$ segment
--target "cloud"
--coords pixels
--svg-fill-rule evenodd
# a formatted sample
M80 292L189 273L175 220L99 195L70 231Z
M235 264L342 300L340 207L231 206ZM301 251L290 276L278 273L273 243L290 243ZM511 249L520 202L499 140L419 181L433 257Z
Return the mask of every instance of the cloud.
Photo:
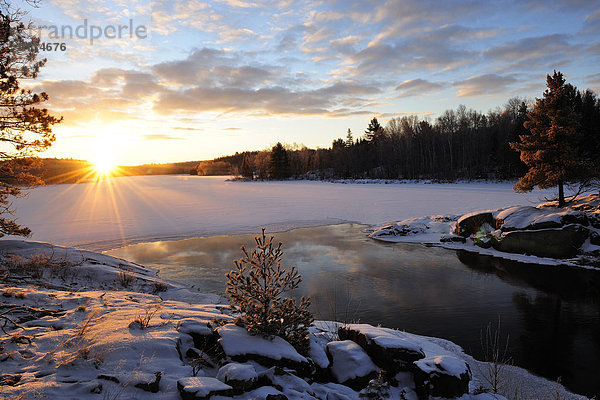
M142 135L143 140L149 141L160 140L186 140L183 138L177 137L165 134L144 134L146 135Z
M582 49L582 45L569 43L569 36L565 34L554 34L542 36L529 37L494 47L484 52L484 57L489 60L504 66L504 69L524 69L528 70L543 67L547 64L552 63L556 65L558 60L562 63L570 61L576 58L580 55Z
M485 95L496 93L506 93L510 85L518 82L515 78L507 76L502 76L494 74L483 74L485 75L474 76L462 81L456 82L453 85L458 88L457 95L460 97L469 97Z
M357 99L362 95L373 95L379 93L379 89L366 85L338 83L323 88L301 91L294 91L280 86L262 88L255 90L240 88L195 87L177 91L173 90L163 93L154 105L154 109L157 113L165 115L182 111L187 112L215 111L234 112L247 112L261 115L276 114L299 115L335 115L336 111L348 97L354 98L363 104L367 102Z
M396 90L400 92L402 97L416 96L420 96L428 94L430 92L436 92L441 90L445 87L442 83L432 82L421 79L414 79L412 80L407 80L403 82L396 87Z
M584 22L582 32L586 34L592 34L600 32L600 8L587 16Z

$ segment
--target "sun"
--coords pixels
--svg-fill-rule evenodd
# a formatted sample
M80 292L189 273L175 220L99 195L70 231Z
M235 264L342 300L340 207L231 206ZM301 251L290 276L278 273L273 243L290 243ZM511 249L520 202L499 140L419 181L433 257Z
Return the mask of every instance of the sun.
M94 160L94 169L98 175L102 175L104 176L109 175L115 170L116 166L113 160L108 157L104 158L102 158Z
M115 172L116 168L115 156L113 150L108 143L99 141L96 143L95 154L93 160L93 167L95 172L98 177L106 177L112 175L113 172Z

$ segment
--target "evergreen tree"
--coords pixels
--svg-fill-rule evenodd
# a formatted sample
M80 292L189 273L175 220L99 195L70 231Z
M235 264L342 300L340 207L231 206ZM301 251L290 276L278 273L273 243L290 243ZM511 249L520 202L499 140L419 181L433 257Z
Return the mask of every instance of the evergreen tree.
M368 141L372 141L383 133L383 128L378 121L376 117L374 117L370 122L367 129L365 131L365 136Z
M352 147L354 143L353 136L351 131L349 127L347 131L346 139L345 143L346 147Z
M22 196L22 188L40 183L39 179L31 174L30 170L35 164L34 154L50 147L55 138L50 127L63 119L50 116L47 110L35 107L49 98L45 92L33 93L20 87L20 79L35 79L47 60L37 60L39 39L30 34L29 26L22 22L23 13L12 8L8 2L0 0L0 141L2 148L0 155L0 215L10 215L12 211L10 197ZM31 232L28 228L20 226L12 219L1 217L0 222L0 237L6 234L28 236Z
M576 100L574 98L575 87L565 83L562 73L555 71L552 76L547 75L547 87L542 98L536 100L533 110L528 113L528 120L524 125L531 133L519 137L521 141L511 143L511 147L519 152L521 160L530 168L514 187L516 191L523 192L531 191L536 186L542 189L557 186L559 207L565 206L564 185L576 179L580 166L578 159L578 135L580 116L575 109Z
M287 151L279 141L272 149L270 154L269 175L269 179L287 179L290 175L290 168L289 157Z
M581 95L581 145L579 146L580 152L579 156L582 163L582 184L587 185L596 184L600 189L600 101L594 92L587 90Z
M232 308L241 314L236 318L236 323L245 327L252 334L263 334L279 336L285 339L303 354L307 354L310 346L308 329L314 320L310 311L310 297L301 297L299 303L283 294L299 287L301 276L293 265L290 269L282 268L281 261L283 254L281 241L276 247L273 243L274 236L266 237L264 227L260 236L255 237L256 247L250 253L242 246L243 258L234 261L235 268L225 275L228 279L226 291L231 300Z

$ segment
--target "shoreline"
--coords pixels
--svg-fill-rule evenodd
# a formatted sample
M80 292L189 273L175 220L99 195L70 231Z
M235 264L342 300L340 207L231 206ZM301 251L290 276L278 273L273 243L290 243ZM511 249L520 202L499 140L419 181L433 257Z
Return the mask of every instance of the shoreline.
M92 377L104 373L119 379L142 380L157 368L161 368L163 379L159 393L164 398L179 398L174 386L174 376L185 376L188 367L174 365L180 361L176 353L161 351L147 359L146 364L136 364L141 349L156 349L174 345L173 338L181 335L176 332L184 321L192 321L195 315L223 315L225 305L219 305L221 297L195 292L184 285L161 280L157 270L110 256L90 251L53 246L47 243L22 241L18 243L3 242L5 249L10 243L17 254L30 257L35 254L51 252L52 257L65 257L73 260L87 284L77 283L73 278L56 276L45 279L46 283L57 283L54 288L45 288L33 282L12 282L0 283L5 299L18 303L23 302L34 307L48 307L65 311L64 317L57 316L44 323L33 321L27 323L27 331L36 334L35 348L39 355L31 359L34 364L4 361L4 372L13 376L19 375L21 385L2 388L15 395L22 389L44 387L44 392L54 398L65 398L77 393L82 398L95 398L89 388L100 390L118 387ZM473 378L471 390L485 382L481 374L487 364L471 357L459 346L448 340L404 333L408 339L439 352L463 359L472 367ZM556 393L557 384L515 366L509 366L506 373L513 383L536 398L542 393ZM81 355L78 347L74 353L52 353L54 338L53 327L60 326L59 335L69 335L81 330L82 323L90 333L82 337L90 355L102 353L102 361L92 362L95 358ZM130 321L144 309L149 310L152 304L161 304L160 316L155 317L156 324L147 331L151 336L132 328ZM585 397L568 392L562 388L564 399L587 399ZM127 374L124 370L115 374L116 365L127 365L135 374ZM76 383L60 383L59 379L66 372ZM134 277L125 287L122 280L123 270ZM43 363L45 372L38 378L26 371L39 371ZM142 394L139 390L126 386L123 392ZM56 371L48 361L47 350L56 362ZM9 348L22 346L32 351L32 347L26 343L12 344ZM465 399L489 399L494 398L469 395ZM171 364L173 373L163 369ZM94 372L91 378L87 372L90 367ZM317 321L317 327L328 323ZM68 357L61 362L55 357ZM161 291L151 294L160 285ZM110 303L109 309L102 305Z

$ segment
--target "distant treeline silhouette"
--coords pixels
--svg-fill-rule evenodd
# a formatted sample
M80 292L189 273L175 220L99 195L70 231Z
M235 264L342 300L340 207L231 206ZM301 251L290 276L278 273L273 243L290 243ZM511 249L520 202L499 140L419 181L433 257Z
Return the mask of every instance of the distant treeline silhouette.
M45 158L37 160L36 166L31 169L32 173L39 177L47 184L75 183L93 181L97 179L97 174L95 171L93 163L83 160L71 159ZM190 161L186 162L167 163L157 164L147 164L135 166L121 166L112 171L110 175L117 176L165 175L172 174L197 174L197 166L200 161Z
M311 179L365 178L453 180L460 179L513 179L523 176L528 169L521 161L519 153L511 148L510 143L520 142L520 136L531 134L525 126L535 103L518 98L510 98L503 107L484 114L461 105L455 110L447 110L434 120L413 115L390 119L383 128L377 119L373 118L362 135L355 139L349 128L345 137L334 140L331 147L326 149L310 149L304 146L276 144L272 149L260 151L249 151L202 162L197 167L198 175L213 175L232 174L248 179L284 179L288 178ZM576 140L575 147L582 149L587 158L600 158L600 101L595 93L589 90L581 92L569 85L573 93L566 107L576 116L578 133L571 140Z
M455 110L447 110L433 121L413 115L390 119L384 128L375 117L361 136L355 139L353 133L348 130L346 137L335 140L329 149L310 149L304 146L282 146L278 144L270 150L245 152L200 163L197 168L199 175L234 174L245 178L278 179L291 177L321 179L346 178L427 179L451 180L458 179L511 179L522 175L526 169L519 159L519 154L510 148L509 143L518 140L519 135L527 133L523 125L527 118L528 104L523 100L514 97L508 101L504 108L484 114L461 105Z

